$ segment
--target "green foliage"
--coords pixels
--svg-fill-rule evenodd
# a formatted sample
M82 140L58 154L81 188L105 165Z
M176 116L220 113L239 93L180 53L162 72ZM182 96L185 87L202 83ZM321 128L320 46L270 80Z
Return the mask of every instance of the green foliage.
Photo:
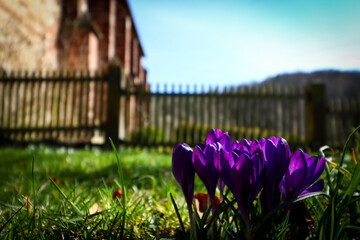
M3 187L0 190L0 239L71 239L75 238L84 239L113 239L117 238L132 239L171 237L177 234L176 216L169 200L169 192L177 197L179 191L171 175L171 158L169 154L162 154L155 152L122 149L120 152L109 152L96 149L80 150L67 149L63 148L55 149L44 147L29 147L25 149L7 148L0 149L0 182ZM122 188L124 193L121 198L113 199L113 193L116 188ZM179 213L184 214L182 208Z
M152 126L150 127L144 127L140 129L138 128L133 131L131 135L131 139L129 139L129 143L130 142L137 145L143 144L141 145L151 145L156 143L160 143L164 141L164 131L156 127Z
M15 148L0 148L0 225L0 239L7 239L148 239L189 239L292 239L306 237L313 239L360 239L360 164L355 162L360 160L359 153L360 149L358 127L346 143L342 153L322 151L329 162L323 175L325 182L324 192L313 193L283 204L269 213L262 213L259 198L254 201L254 207L251 216L251 231L245 231L246 227L238 212L237 205L229 191L225 191L224 199L213 213L210 205L201 218L197 212L189 219L185 201L180 188L172 176L171 169L171 154L130 148L113 149L113 152L94 149L75 150L68 148L31 147L23 149ZM195 178L195 192L206 192L200 180ZM300 210L293 214L282 214L290 204ZM122 190L122 197L113 199L113 192L118 188ZM353 151L348 146L355 147Z
M354 154L355 152L353 147L353 154L347 154L349 144L360 129L360 126L354 130L345 143L340 159L334 159L335 164L333 163L326 170L326 176L328 181L327 198L317 202L318 209L314 209L316 220L318 222L317 239L328 239L332 240L339 239L359 239L360 233L360 184L360 164L356 161L360 158ZM350 173L350 176L341 170L345 164L347 165ZM328 159L332 160L332 156L329 156Z

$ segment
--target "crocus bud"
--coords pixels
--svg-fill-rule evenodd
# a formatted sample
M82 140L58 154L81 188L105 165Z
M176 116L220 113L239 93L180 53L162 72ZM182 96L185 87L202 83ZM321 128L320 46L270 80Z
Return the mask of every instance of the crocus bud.
M278 137L271 137L267 139L260 139L259 142L263 152L264 162L265 164L262 179L263 191L261 197L262 207L264 211L269 211L273 208L279 205L280 201L280 192L279 185L284 175L288 168L291 156L291 152L288 144L285 139Z
M195 173L192 162L192 156L193 150L185 143L179 144L175 146L173 150L172 161L172 172L176 180L179 184L184 194L187 204L190 218L192 214L192 204L194 188L194 181Z
M192 161L195 171L204 184L208 192L211 202L213 202L215 195L216 188L218 181L219 176L216 169L214 163L214 159L216 158L217 150L214 144L208 144L203 151L199 146L195 146L194 151L192 157Z
M296 150L291 158L289 166L282 181L280 186L283 187L283 192L284 200L291 200L295 198L304 194L321 190L324 184L322 179L314 184L313 183L319 178L323 171L325 166L325 162L324 157L321 157L319 161L317 156L310 157L305 153L301 150Z

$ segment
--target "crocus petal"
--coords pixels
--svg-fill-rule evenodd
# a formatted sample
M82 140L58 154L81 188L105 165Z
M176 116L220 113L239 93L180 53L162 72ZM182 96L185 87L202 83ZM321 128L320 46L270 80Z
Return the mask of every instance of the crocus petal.
M252 165L249 159L250 158L247 154L244 154L240 155L238 160L234 166L231 170L232 175L232 179L234 183L237 192L240 194L240 192L244 190L248 191L249 190L250 180L252 173Z
M261 197L262 206L264 211L269 211L280 203L280 192L279 185L285 173L289 166L291 153L288 145L285 139L272 137L266 140L264 139L260 139L259 142L263 152L264 164L265 162L262 179L263 193ZM275 143L271 140L272 138L275 142Z
M220 142L221 145L228 151L232 151L232 142L230 137L227 132L223 132L219 129L211 129L208 133L205 138L205 143L206 145L215 143Z
M310 174L307 175L306 180L303 185L303 188L300 190L302 191L315 182L320 176L323 172L325 167L325 158L323 157L322 156L318 162L318 156L314 156L312 157L311 157L307 160L308 162L309 167L308 168L312 167Z
M215 146L216 145L210 144L205 147L204 153L201 148L197 146L195 146L194 151L192 156L192 160L195 171L204 184L208 191L208 193L210 197L210 199L214 199L216 187L218 180L218 174L214 164L214 158L216 157L217 151L217 150Z
M205 144L208 145L206 144L211 144L219 141L220 137L225 134L228 135L228 133L226 132L223 133L220 129L210 129L205 138Z
M294 195L298 195L303 185L306 180L307 172L307 164L306 157L301 150L296 150L298 151L295 151L291 158L289 166L285 176L289 189Z
M251 141L248 141L247 139L243 139L239 141L238 140L234 141L232 149L239 153L241 152L245 152L249 153L249 152Z
M318 162L317 161L316 169L315 169L313 177L314 179L315 180L319 178L323 172L325 168L325 158L322 156Z
M194 188L194 181L195 173L192 162L192 156L193 150L185 143L179 144L174 147L172 157L172 172L176 180L181 187L185 197L187 204L190 217L192 214L192 203Z
M315 183L307 189L302 192L299 196L300 196L310 193L320 191L323 189L324 185L324 181L325 180L321 179Z
M233 156L237 156L221 148L217 157L219 158L219 163L217 167L217 170L220 177L230 190L235 188L234 184L232 180L231 173L231 169L234 164Z
M291 162L283 180L282 186L284 186L286 191L286 199L283 200L290 200L294 199L299 196L307 193L321 190L323 187L323 180L320 180L314 184L313 183L319 178L322 173L324 169L324 158L321 158L318 162L318 157L316 156L310 157L305 153L298 149L293 155L291 159ZM305 168L307 168L307 172L305 174Z
M223 134L227 134L227 132L223 132L219 129L215 129L215 134L217 139L220 138L221 135Z
M308 186L312 184L318 177L314 178L315 177L314 175L317 165L318 161L318 157L316 156L312 156L314 157L308 157L306 161L307 163L307 169L308 169L307 173L306 180L303 185L306 186ZM307 155L306 153L306 155L304 154L306 157Z
M287 140L275 138L277 139L277 146L273 141L269 140L265 140L262 144L263 153L265 164L264 174L265 176L264 183L271 184L278 186L289 165L290 161L290 155L289 150L288 152L289 147L286 141Z
M275 179L274 180L279 182L286 171L289 165L290 161L290 152L289 147L285 139L280 139L278 142L274 156L273 163Z
M221 136L220 136L219 140L220 144L224 147L225 150L229 152L232 151L232 142L230 136L226 133Z
M210 129L205 138L205 143L206 145L209 144L215 143L217 139L215 129Z

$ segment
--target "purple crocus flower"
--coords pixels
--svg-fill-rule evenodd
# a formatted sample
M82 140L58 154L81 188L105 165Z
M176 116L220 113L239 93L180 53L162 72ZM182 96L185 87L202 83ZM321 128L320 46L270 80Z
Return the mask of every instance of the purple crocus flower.
M206 145L211 144L215 144L216 147L219 148L217 143L220 143L221 146L229 152L233 150L233 146L232 141L228 133L229 132L223 132L219 129L210 129L205 138L205 140L204 144ZM220 202L224 201L223 200L223 196L224 188L225 184L221 178L219 178L218 182L218 186L220 193ZM200 148L205 148L205 146L204 146ZM201 146L201 144L198 145Z
M228 152L222 148L221 148L218 156L217 167L220 176L233 194L238 204L239 209L242 217L246 225L249 226L249 210L251 207L253 202L261 189L261 185L260 181L261 171L262 166L260 154L257 152L251 155L244 151L239 155L234 152Z
M288 168L290 162L291 152L288 144L285 139L278 137L271 137L267 139L260 139L259 142L261 146L263 154L265 164L262 179L263 192L261 195L261 200L263 211L267 212L279 205L280 201L280 194L279 185L284 175Z
M217 155L217 149L216 144L208 144L202 149L203 145L199 146L199 145L195 146L194 151L192 157L192 161L195 171L204 184L208 192L211 203L213 203L215 196L216 186L218 182L219 177L216 169L214 164L214 160Z
M222 146L223 148L229 152L232 151L232 142L230 137L227 132L223 132L219 129L211 129L208 133L205 138L205 144L211 144L219 142Z
M310 157L305 153L301 150L296 150L291 158L289 166L280 184L280 188L283 188L283 200L290 200L294 199L299 196L312 192L319 191L323 188L324 184L323 179L319 180L314 185L314 183L320 176L324 170L325 165L325 161L324 157L321 157L320 160L315 156Z
M192 214L192 203L194 191L194 181L195 173L192 162L192 156L193 150L185 143L179 144L174 147L172 157L172 172L176 180L181 187L184 194L186 200L190 218L191 218Z
M246 153L251 156L257 153L261 156L261 159L263 159L261 146L258 140L252 140L242 139L241 141L235 140L233 144L233 153L234 151L237 155L241 155L242 153ZM262 161L261 164L264 164Z

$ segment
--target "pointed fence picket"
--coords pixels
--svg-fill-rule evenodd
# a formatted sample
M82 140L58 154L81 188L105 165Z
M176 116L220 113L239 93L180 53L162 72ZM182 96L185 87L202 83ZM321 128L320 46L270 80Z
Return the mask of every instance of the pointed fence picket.
M23 72L12 73L8 77L2 76L0 80L0 90L1 94L0 101L0 139L2 143L11 142L36 142L40 141L59 142L74 144L81 142L88 142L97 134L93 133L99 131L104 131L105 119L101 116L105 115L104 108L107 102L106 93L108 84L104 77L100 77L99 75L91 76L82 72L77 74L68 72L37 73Z
M211 89L207 92L203 91L189 93L189 88L184 92L173 93L175 92L150 93L150 108L149 115L154 117L149 119L147 127L153 130L154 134L162 139L162 144L165 143L172 145L181 142L186 142L190 144L195 144L202 141L209 128L220 128L224 131L228 131L231 135L239 139L244 138L252 139L262 137L267 137L271 135L277 135L286 136L295 143L299 143L305 141L304 130L304 115L299 114L299 109L304 109L304 96L300 88L289 91L276 86L264 86L248 87L244 86L239 88L228 88L221 92L217 89Z
M325 144L336 147L341 146L352 129L360 123L360 97L353 99L338 99L325 101L324 85L312 84L305 87L278 85L259 85L221 88L211 87L205 90L204 86L198 87L166 85L160 90L159 84L153 92L143 84L136 84L130 79L121 84L122 76L120 66L110 66L106 71L90 74L86 72L15 72L0 77L0 140L2 144L18 142L27 144L31 142L50 142L70 145L96 144L109 146L108 138L112 139L115 143L140 146L173 146L178 143L185 142L192 146L202 141L210 128L219 128L227 132L235 139L255 139L272 136L282 136L287 139L291 146L307 146L315 148Z

